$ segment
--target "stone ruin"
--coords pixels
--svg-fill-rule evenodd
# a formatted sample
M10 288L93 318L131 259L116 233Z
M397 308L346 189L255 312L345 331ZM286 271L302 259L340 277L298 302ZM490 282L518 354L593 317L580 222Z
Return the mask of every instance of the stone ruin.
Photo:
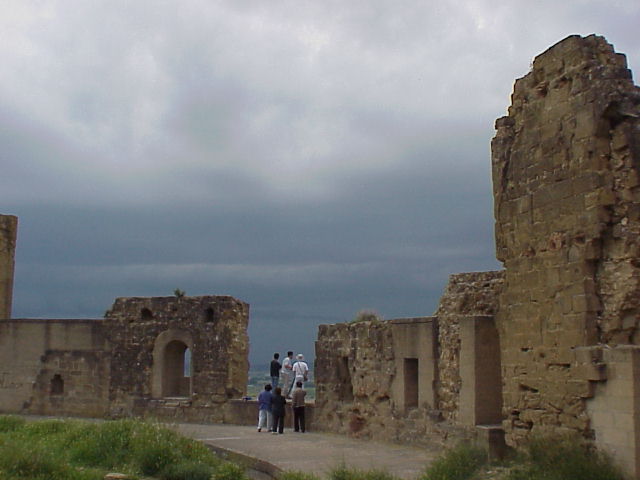
M118 298L102 319L10 319L10 306L17 217L0 216L0 257L2 277L0 296L5 307L0 322L0 412L46 415L70 415L91 417L150 416L178 421L215 422L235 422L239 415L232 399L239 400L246 392L248 368L248 331L249 305L230 296Z
M0 319L11 317L11 313L13 286L17 224L17 217L9 215L0 215Z
M366 438L414 442L476 437L499 449L503 441L517 447L534 433L576 432L612 454L631 476L640 478L640 216L640 89L633 84L625 59L601 37L570 36L536 58L530 73L515 82L509 114L497 120L492 147L496 250L504 271L453 274L434 316L320 326L316 346L316 402L314 427ZM0 215L0 412L100 416L149 414L185 421L244 423L232 401L246 392L248 305L228 296L133 298L118 298L103 320L50 320L10 319L17 219Z
M640 478L640 195L640 89L634 85L624 55L617 54L602 36L569 36L534 59L530 73L515 82L509 114L497 120L492 152L496 253L505 271L453 275L434 317L320 326L316 346L317 422L331 430L362 437L419 442L428 439L475 435L498 442L503 432L508 445L519 446L533 434L576 432L610 453L634 478Z
M494 318L498 305L498 297L504 286L504 272L479 272L452 275L434 316L348 323L320 326L316 346L315 380L316 384L315 421L329 430L358 437L414 443L430 443L468 437L464 426L484 425L482 436L499 450L503 431L496 425L502 421L499 340Z

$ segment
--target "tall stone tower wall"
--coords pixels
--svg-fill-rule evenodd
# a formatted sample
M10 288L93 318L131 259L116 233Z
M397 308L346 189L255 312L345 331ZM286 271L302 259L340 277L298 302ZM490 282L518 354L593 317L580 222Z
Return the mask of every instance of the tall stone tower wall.
M17 217L9 215L0 215L0 319L7 319L11 317L12 298L13 292L14 266L15 253L17 229Z
M530 73L515 82L509 114L497 120L492 147L492 159L497 257L507 270L496 321L500 332L503 375L503 413L508 442L515 446L532 431L577 430L590 437L593 428L586 410L586 400L594 395L595 382L603 379L598 372L599 353L584 347L599 345L640 344L640 89L633 84L624 56L616 53L602 36L570 36L536 58Z

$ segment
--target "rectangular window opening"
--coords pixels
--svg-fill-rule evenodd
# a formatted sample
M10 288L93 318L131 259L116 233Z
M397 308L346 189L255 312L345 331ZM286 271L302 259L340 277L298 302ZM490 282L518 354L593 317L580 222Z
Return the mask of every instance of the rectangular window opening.
M404 358L404 404L406 409L411 408L417 408L419 404L419 362L417 358Z

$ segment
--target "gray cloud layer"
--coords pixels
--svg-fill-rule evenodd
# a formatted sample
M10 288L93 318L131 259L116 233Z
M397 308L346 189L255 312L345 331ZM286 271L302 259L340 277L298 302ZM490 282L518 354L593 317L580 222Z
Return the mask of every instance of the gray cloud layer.
M489 144L494 119L504 113L513 80L526 73L532 57L569 34L603 34L638 67L640 6L636 1L524 2L457 1L429 2L257 2L185 2L7 1L1 19L0 72L0 200L3 212L20 215L14 316L100 316L115 296L168 294L177 286L191 294L228 293L252 304L252 362L263 362L275 350L311 350L316 324L348 320L359 308L375 308L388 317L432 313L449 273L497 268L493 253Z

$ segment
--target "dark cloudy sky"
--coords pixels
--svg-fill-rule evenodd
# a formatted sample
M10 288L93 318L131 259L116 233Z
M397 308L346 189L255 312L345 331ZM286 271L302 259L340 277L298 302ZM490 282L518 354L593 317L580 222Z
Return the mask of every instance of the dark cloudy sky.
M251 362L264 364L274 351L296 350L311 357L318 324L349 321L359 309L374 309L386 318L432 314L450 273L499 268L494 255L489 146L495 118L505 114L514 79L527 74L532 58L569 34L599 33L627 55L632 71L640 66L640 1L550 0L239 1L183 0L150 1L0 0L0 212L20 216L13 317L100 317L117 296L169 296L177 286L192 295L230 294L251 304Z

